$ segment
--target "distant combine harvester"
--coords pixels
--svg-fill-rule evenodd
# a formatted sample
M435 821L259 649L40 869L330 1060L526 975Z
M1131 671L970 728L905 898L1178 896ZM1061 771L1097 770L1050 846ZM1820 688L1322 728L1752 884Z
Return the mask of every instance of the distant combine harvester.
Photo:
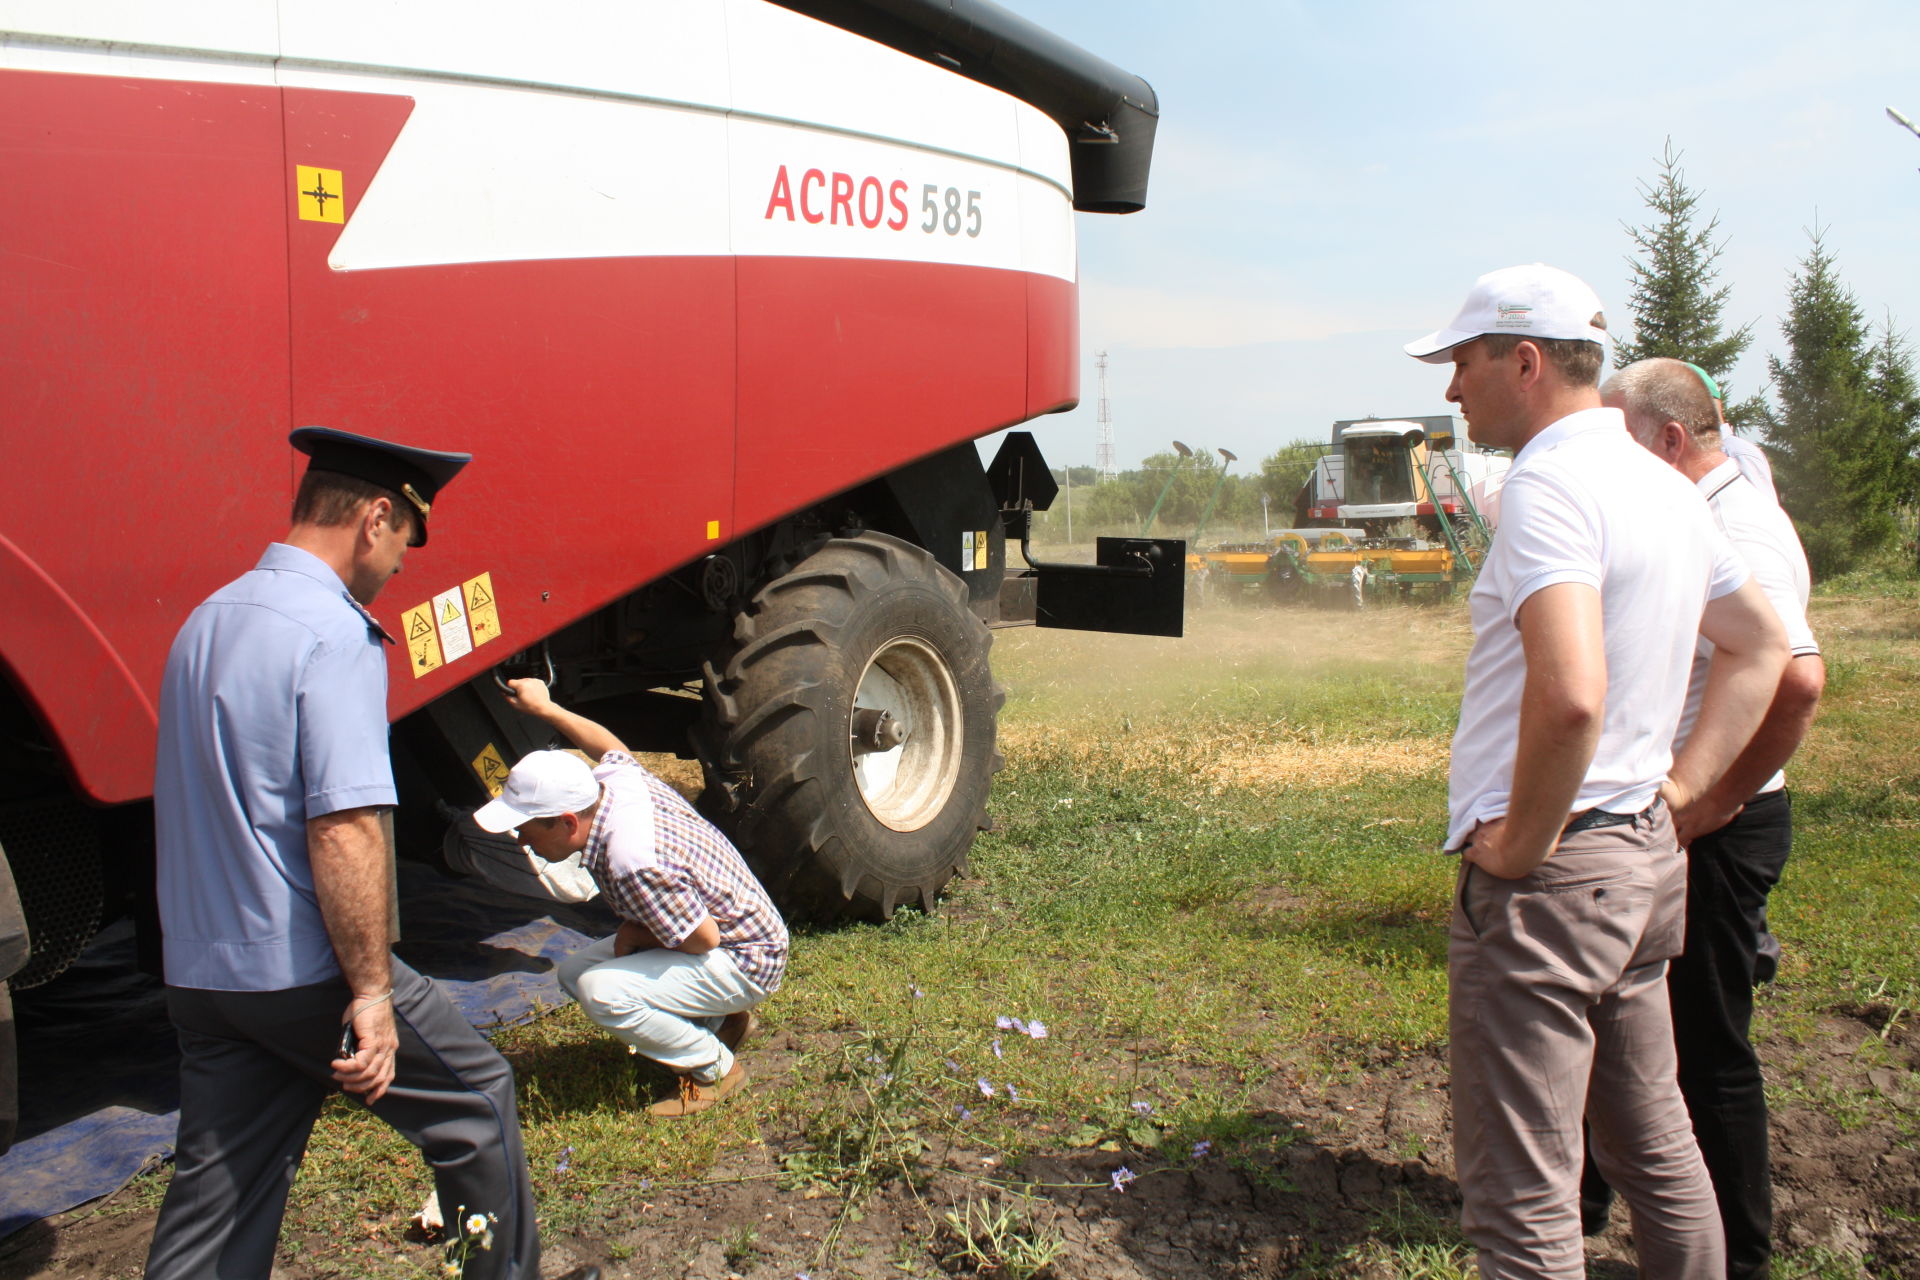
M1190 554L1187 563L1205 590L1260 591L1281 602L1299 599L1316 587L1346 587L1360 603L1368 591L1396 585L1404 595L1425 584L1446 595L1475 572L1495 517L1498 491L1512 462L1508 456L1464 445L1457 417L1444 415L1412 418L1343 420L1333 423L1331 440L1294 499L1294 527L1270 531L1262 543L1228 544Z

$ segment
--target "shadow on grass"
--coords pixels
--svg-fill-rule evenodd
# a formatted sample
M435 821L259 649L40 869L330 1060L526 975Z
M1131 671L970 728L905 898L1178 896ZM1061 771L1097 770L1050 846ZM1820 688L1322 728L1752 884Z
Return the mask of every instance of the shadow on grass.
M1423 1160L1398 1160L1382 1153L1323 1145L1294 1127L1309 1118L1256 1110L1224 1119L1222 1141L1199 1158L1173 1165L1152 1154L1084 1152L1034 1157L1019 1172L1074 1225L1064 1232L1070 1249L1092 1255L1119 1250L1135 1260L1143 1274L1233 1273L1304 1274L1391 1258L1396 1250L1412 1250L1470 1267L1472 1254L1456 1227L1459 1201L1456 1183ZM1117 1191L1113 1181L1123 1168L1135 1176Z
M609 1106L638 1108L664 1095L673 1078L659 1065L629 1053L620 1042L597 1030L592 1034L517 1048L507 1056L528 1097L523 1105L530 1119L553 1120L602 1111Z
M1118 1250L1133 1259L1144 1275L1218 1274L1465 1277L1475 1274L1475 1252L1459 1229L1460 1196L1456 1182L1426 1162L1296 1138L1291 1115L1250 1111L1227 1125L1255 1148L1174 1165L1138 1153L1080 1153L1035 1157L1021 1166L1018 1176L1033 1180L1035 1193L1055 1206L1069 1254L1065 1274L1075 1274L1076 1251L1090 1264ZM1625 1262L1593 1259L1587 1271L1592 1280L1631 1280L1637 1270ZM1134 1175L1120 1192L1112 1182L1122 1168Z
M1868 825L1913 818L1920 809L1914 794L1919 777L1877 784L1830 784L1811 789L1794 789L1792 799L1795 821L1801 825Z
M1364 966L1389 968L1398 971L1433 969L1445 970L1448 933L1444 922L1427 919L1403 907L1300 898L1282 913L1226 916L1221 923L1222 931L1237 937L1297 939L1321 951L1343 955Z

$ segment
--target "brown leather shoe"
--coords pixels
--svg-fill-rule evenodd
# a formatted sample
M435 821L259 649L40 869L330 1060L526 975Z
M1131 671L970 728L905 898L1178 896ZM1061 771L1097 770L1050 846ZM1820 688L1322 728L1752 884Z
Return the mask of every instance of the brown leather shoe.
M745 1085L747 1078L744 1068L736 1061L727 1074L714 1084L701 1084L688 1075L679 1076L679 1093L677 1097L653 1104L647 1109L651 1115L666 1118L682 1118L702 1112L741 1089Z
M720 1042L731 1052L737 1051L741 1043L756 1030L759 1024L757 1019L750 1009L726 1015L715 1033Z

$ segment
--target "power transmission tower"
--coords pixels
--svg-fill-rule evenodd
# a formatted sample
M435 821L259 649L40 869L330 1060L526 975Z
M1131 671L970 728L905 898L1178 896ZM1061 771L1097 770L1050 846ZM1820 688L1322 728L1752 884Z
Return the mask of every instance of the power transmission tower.
M1097 423L1098 433L1096 455L1096 468L1100 482L1110 481L1117 477L1114 440L1109 401L1107 375L1108 361L1107 354L1104 350L1097 353L1096 363L1099 379L1099 395L1097 411Z

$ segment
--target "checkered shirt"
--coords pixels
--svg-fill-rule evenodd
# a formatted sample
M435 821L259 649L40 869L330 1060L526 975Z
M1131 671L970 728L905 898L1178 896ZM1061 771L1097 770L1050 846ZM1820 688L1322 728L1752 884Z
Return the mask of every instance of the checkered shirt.
M666 947L677 947L709 915L719 928L720 943L744 976L771 994L781 984L790 938L780 915L733 845L681 796L624 752L608 751L593 772L605 790L581 860L618 916L646 927Z

